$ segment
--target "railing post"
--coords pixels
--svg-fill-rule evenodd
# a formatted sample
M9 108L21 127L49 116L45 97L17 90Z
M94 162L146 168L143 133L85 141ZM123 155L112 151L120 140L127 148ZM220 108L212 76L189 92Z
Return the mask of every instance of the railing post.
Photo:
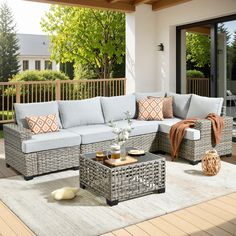
M126 85L127 79L125 77L124 84L124 94L122 95L126 95Z
M59 79L57 79L56 82L56 100L61 100L61 84Z
M17 82L16 85L16 103L20 103L21 101L21 86L19 82Z

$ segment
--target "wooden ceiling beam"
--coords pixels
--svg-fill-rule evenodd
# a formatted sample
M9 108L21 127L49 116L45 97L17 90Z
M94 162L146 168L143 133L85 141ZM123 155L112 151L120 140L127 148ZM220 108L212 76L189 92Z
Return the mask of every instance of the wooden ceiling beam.
M115 3L121 1L119 0L106 0L110 3Z
M25 1L43 2L41 3L55 4L62 5L83 7L101 9L110 10L124 12L134 12L135 10L135 6L128 2L121 2L117 1L111 4L111 3L106 0L27 0Z
M155 11L170 7L180 4L185 3L190 1L192 0L159 0L155 2L152 5L152 9Z
M131 3L136 6L142 4L148 3L151 1L149 0L135 0Z

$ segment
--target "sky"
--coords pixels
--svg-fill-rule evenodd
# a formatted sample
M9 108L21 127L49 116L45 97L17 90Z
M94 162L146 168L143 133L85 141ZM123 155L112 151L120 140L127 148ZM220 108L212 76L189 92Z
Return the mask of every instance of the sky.
M8 6L11 8L15 21L17 25L17 33L36 34L45 34L41 29L40 24L40 20L44 15L45 17L45 12L49 9L50 5L49 4L33 2L21 0L0 0L0 4L4 3L2 2L7 2Z

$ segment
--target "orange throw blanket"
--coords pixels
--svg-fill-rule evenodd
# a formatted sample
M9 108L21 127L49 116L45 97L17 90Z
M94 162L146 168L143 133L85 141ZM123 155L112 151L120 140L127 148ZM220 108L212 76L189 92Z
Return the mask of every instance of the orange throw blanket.
M173 161L178 158L179 151L181 143L184 137L186 129L189 128L193 128L197 119L193 118L195 119L188 119L177 122L176 124L171 127L169 135L170 136L171 152L172 161Z
M178 158L179 150L187 128L194 128L197 118L194 118L190 119L182 120L171 127L169 137L170 135L171 153L172 161ZM221 133L224 127L224 118L213 113L211 113L205 118L210 120L212 124L213 131L213 135L215 143L216 144L220 143L221 137Z
M209 120L210 120L212 124L214 141L215 145L220 143L221 139L221 133L224 127L224 121L223 117L217 115L213 113L209 113L207 117L205 118Z

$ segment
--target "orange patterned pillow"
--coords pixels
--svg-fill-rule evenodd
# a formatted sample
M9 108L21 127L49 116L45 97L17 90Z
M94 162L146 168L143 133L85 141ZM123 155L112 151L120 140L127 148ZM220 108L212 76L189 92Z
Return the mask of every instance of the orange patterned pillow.
M171 96L167 97L164 97L163 104L163 117L166 118L173 118L173 97ZM155 98L157 97L149 96L147 97L150 98Z
M36 134L54 132L59 131L59 126L57 122L57 119L56 114L51 114L53 115L38 116L34 116L26 117L26 120L29 127L32 133Z
M163 105L163 98L156 98L152 97L154 98L148 98L142 99L138 101L138 119L141 120L163 120L163 111L162 113Z

